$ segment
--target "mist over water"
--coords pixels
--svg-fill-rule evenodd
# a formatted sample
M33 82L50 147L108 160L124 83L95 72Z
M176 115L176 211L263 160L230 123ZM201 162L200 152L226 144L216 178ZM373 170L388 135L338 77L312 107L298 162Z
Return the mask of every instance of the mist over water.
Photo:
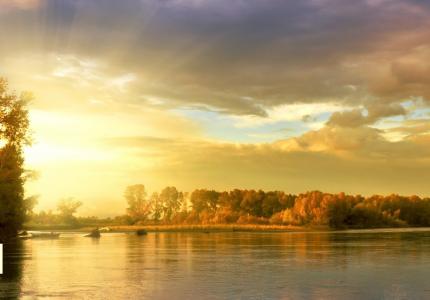
M0 283L0 298L13 297L30 298L39 297L109 299L359 299L428 299L430 295L428 280L430 273L430 231L391 230L387 231L367 230L363 231L311 233L245 233L235 232L213 233L150 233L144 237L117 233L104 234L100 240L85 239L79 233L63 233L58 240L27 240L14 244L5 245L4 270Z

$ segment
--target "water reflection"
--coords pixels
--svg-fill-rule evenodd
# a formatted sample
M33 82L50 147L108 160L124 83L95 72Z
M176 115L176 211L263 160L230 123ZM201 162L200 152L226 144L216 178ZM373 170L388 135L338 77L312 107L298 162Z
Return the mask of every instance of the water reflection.
M0 299L9 299L18 298L21 290L22 272L23 261L26 257L23 246L21 241L12 241L14 242L5 243L3 246L3 274L0 274Z
M97 243L76 234L63 234L60 239L49 241L28 240L14 246L13 251L9 252L5 271L8 275L1 278L1 295L17 295L35 297L83 297L95 299L118 298L161 299L230 299L235 298L258 299L355 299L430 298L426 280L430 274L430 232L393 232L377 233L373 232L311 233L230 233L151 233L145 236L118 234L105 234Z

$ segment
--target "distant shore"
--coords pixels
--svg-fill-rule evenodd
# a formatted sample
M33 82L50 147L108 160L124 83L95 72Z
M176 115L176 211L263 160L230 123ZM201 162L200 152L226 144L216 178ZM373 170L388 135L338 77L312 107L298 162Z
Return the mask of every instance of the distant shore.
M256 232L254 231L263 232L299 232L321 230L321 231L330 230L330 228L325 226L312 227L285 225L270 225L248 224L212 224L210 225L159 225L137 226L115 226L109 227L115 232L122 232L135 231L139 229L144 229L150 232L236 232L234 231L243 232Z
M113 225L103 224L105 225L81 226L51 225L25 226L24 229L28 231L78 232L89 232L97 227L101 228L102 232L121 233L128 233L143 229L149 232L199 232L203 233L220 232L352 232L356 232L379 231L384 232L407 231L430 231L430 227L414 227L410 226L396 227L382 227L360 228L354 228L334 229L327 226L305 226L283 225L246 224L207 224L203 225L199 224L177 225Z
M108 227L110 232L133 232L142 229L144 229L149 232L298 232L321 231L333 231L327 226L304 226L282 225L271 225L249 224L211 224L207 225L110 225L98 226L99 228ZM45 225L47 226L26 226L25 229L31 231L36 231L40 230L45 231L64 231L87 232L93 229L97 226L74 227L53 225L53 226Z

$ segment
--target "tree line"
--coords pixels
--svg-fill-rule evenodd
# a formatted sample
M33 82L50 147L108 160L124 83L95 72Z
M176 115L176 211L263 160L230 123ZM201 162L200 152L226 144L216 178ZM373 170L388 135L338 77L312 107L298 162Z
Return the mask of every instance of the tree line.
M344 193L333 194L314 191L295 195L279 191L245 190L237 189L221 192L205 189L197 189L190 193L179 192L175 187L166 187L159 193L154 193L149 198L143 184L128 186L124 194L128 204L127 214L121 217L123 223L132 224L268 224L305 226L310 225L327 225L333 228L358 228L412 226L430 226L430 199L413 196L408 197L397 195L382 196L378 195L367 197L359 195L348 195Z
M80 217L74 216L82 203L72 198L61 199L58 203L56 212L49 211L33 212L34 200L26 212L28 222L33 225L87 226L94 225L138 225L225 224L260 224L310 226L328 226L335 229L350 228L393 227L416 226L430 226L430 198L421 198L417 196L411 196L407 197L398 195L381 196L377 195L366 197L359 195L348 195L344 193L333 194L314 191L296 195L286 193L282 191L270 191L237 189L221 192L205 189L197 189L190 193L182 192L171 186L149 196L144 185L138 184L127 187L124 193L124 197L127 203L126 213L112 218L101 219L94 216L90 217Z

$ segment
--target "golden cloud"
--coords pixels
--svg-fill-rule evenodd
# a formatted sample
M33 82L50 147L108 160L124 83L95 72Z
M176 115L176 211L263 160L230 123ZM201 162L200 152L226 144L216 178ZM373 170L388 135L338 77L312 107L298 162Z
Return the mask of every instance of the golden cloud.
M38 7L40 4L40 0L0 0L0 12L15 9L32 9Z

